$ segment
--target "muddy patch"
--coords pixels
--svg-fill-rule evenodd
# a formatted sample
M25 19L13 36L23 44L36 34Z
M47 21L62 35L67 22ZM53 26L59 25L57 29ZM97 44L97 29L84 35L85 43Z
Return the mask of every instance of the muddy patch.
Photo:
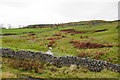
M80 41L76 40L73 40L69 43L72 43L75 48L84 49L88 49L97 48L110 47L114 47L111 45L106 45L108 46L101 44L89 42Z

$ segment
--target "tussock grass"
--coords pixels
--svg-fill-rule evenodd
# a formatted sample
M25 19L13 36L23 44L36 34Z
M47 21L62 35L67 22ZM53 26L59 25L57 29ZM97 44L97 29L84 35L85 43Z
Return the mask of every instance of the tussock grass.
M58 68L54 66L50 65L42 64L41 63L37 64L35 64L39 62L34 62L34 63L30 61L27 61L27 62L23 60L20 60L8 58L3 58L3 64L2 68L3 68L2 78L16 78L25 77L40 78L117 78L119 77L117 72L110 71L108 70L104 70L100 72L92 72L85 68L78 68L74 65L69 66L71 67L66 67Z

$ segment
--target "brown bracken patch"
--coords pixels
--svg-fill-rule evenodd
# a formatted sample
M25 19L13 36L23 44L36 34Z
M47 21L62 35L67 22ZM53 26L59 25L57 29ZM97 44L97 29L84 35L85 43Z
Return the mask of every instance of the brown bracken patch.
M80 38L90 38L87 36L80 36Z
M56 41L53 40L49 42L47 46L50 47L54 46L53 45Z
M58 34L54 34L53 36L57 36L60 37L65 38L66 36Z
M62 38L47 38L47 40L57 40Z
M45 45L45 43L39 43L40 47L41 46Z
M106 45L108 46L101 44L89 42L85 42L76 40L73 40L69 43L72 43L75 48L84 49L99 48L108 47L113 47L110 45Z
M20 36L21 37L32 37L36 35L37 34L32 33L32 34Z
M55 34L52 36L61 36L63 35Z
M50 35L43 35L43 37L48 37Z
M60 31L69 33L74 34L78 34L87 33L89 31L76 31L73 29L67 29L63 30L60 30Z

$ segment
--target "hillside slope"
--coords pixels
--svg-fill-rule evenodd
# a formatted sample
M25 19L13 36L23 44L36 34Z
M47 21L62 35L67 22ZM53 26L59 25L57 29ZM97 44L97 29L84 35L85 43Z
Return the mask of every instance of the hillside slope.
M118 21L109 21L95 20L93 21L89 21L75 22L60 24L48 24L30 25L26 27L18 29L2 29L2 33L3 35L4 36L0 37L2 40L2 48L9 48L16 51L23 50L33 51L37 52L41 52L46 53L49 49L51 46L53 55L58 57L59 56L65 56L69 55L74 56L85 58L89 57L89 58L106 61L117 64L119 64L118 57L120 56L118 53ZM103 74L109 73L109 71L104 71L99 74L99 77ZM60 74L56 72L56 77L63 74ZM87 74L89 79L90 75ZM117 77L116 75L113 77ZM14 34L14 35L11 34L15 33ZM6 58L5 61L7 60ZM92 72L87 72L90 73ZM101 76L104 77L106 76Z

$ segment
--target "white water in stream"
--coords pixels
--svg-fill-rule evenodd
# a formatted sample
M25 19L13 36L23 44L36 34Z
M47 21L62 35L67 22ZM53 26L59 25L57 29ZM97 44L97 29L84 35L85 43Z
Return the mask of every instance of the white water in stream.
M53 54L52 51L51 53L52 49L50 46L49 49L46 53L47 54L53 55Z

